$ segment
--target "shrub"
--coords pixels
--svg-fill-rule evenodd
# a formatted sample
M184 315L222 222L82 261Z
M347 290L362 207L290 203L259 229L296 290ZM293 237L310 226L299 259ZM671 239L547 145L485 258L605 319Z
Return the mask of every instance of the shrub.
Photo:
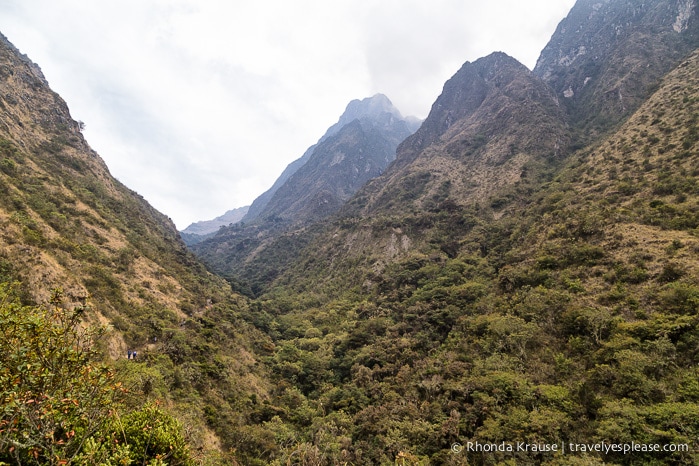
M91 349L93 341L100 331L80 326L80 318L85 309L81 307L67 309L62 306L60 292L54 292L51 308L21 305L12 288L0 285L0 352L0 464L4 461L17 464L58 464L62 460L71 461L79 452L83 443L101 430L122 393L114 382L112 373L106 366L94 363L95 352Z
M178 421L152 404L124 415L127 391L116 379L110 367L97 361L99 355L93 345L103 330L86 326L81 321L86 310L84 306L68 307L63 304L62 292L54 291L49 307L22 305L14 287L0 283L0 405L0 464L45 465L107 465L111 464L176 465L189 466L193 463Z

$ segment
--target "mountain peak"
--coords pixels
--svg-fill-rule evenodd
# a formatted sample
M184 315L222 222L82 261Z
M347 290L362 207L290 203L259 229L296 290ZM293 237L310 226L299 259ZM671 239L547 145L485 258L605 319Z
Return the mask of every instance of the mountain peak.
M367 119L377 120L384 115L388 114L399 120L405 120L400 112L393 104L389 98L383 94L378 93L370 97L362 99L355 99L350 102L336 124L330 127L324 137L325 138L336 133L343 127L357 119ZM418 128L416 125L413 130Z
M392 132L392 127L396 121L404 121L408 131L402 137L415 132L423 121L415 117L404 118L388 97L383 94L378 93L372 96L362 99L355 99L349 102L345 110L336 123L327 129L325 134L298 159L289 164L271 188L256 199L252 204L243 220L245 222L252 222L260 216L276 192L310 159L317 147L329 138L337 134L346 126L356 120L368 120L373 124L380 124L387 132ZM391 157L392 161L394 153Z
M403 118L401 114L388 97L380 93L378 93L373 96L361 100L357 99L352 100L347 106L343 114L340 119L340 121L346 120L349 121L366 116L376 116L386 112L394 115L399 118Z
M408 164L424 149L444 136L445 132L457 122L472 117L477 112L483 113L483 105L487 98L502 93L515 81L527 82L523 86L556 106L555 96L549 95L543 83L534 84L535 78L530 70L514 58L502 52L494 52L473 62L466 61L461 67L445 84L442 92L433 105L427 118L416 132L402 143L399 149L399 156L394 168ZM517 91L515 86L511 91Z
M445 85L422 126L398 147L395 161L382 176L367 185L355 200L357 207L366 208L365 212L395 211L397 200L406 192L415 192L410 197L411 207L417 210L430 208L436 198L466 204L485 200L497 190L520 180L526 171L525 165L557 159L567 145L566 119L553 91L520 62L502 52L496 52L472 62L466 62Z

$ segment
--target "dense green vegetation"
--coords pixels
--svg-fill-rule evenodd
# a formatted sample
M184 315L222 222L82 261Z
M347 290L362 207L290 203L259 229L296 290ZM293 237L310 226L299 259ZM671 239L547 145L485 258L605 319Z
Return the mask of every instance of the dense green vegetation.
M260 411L261 427L274 433L267 459L274 464L464 464L696 464L699 429L699 395L696 369L699 356L699 241L698 237L699 179L695 124L699 91L696 56L679 69L627 123L597 145L575 153L564 162L529 166L521 181L492 197L490 205L459 205L448 199L435 199L433 208L338 219L323 238L295 254L301 257L252 308L255 324L275 339L275 352L267 358L276 386L271 408ZM452 452L452 444L470 442L485 444L590 444L594 443L671 445L681 451L621 453L617 452ZM403 234L413 246L396 252L390 248ZM506 213L495 219L493 211Z
M260 251L236 273L234 286L257 298L248 300L233 292L223 279L209 274L182 245L171 222L111 177L71 123L66 108L13 52L0 46L0 59L18 78L10 84L0 79L0 93L16 103L0 104L3 123L0 152L0 464L146 465L537 464L696 464L699 460L699 126L699 55L690 56L627 121L615 128L596 118L572 127L557 107L541 125L542 108L556 107L552 92L521 68L503 94L495 83L508 81L484 61L479 77L493 92L474 122L487 130L452 120L449 105L438 106L448 119L427 122L434 145L401 161L406 176L362 192L333 220L261 242L253 229L235 238L241 251ZM669 451L593 451L588 445L671 446ZM555 445L558 451L501 451L493 446ZM443 127L453 128L448 145L437 145ZM136 359L126 359L127 349L139 351ZM486 177L505 173L503 184ZM468 443L491 446L474 452ZM519 116L508 123L494 115ZM532 113L537 99L547 105ZM33 98L12 99L20 91ZM216 259L230 262L236 253ZM566 149L569 135L576 147Z
M248 304L221 278L208 273L183 244L172 222L111 176L102 160L88 146L62 99L50 90L39 69L0 36L0 96L0 282L19 282L14 298L8 298L6 343L14 348L1 356L15 358L0 365L7 378L2 382L1 416L10 426L0 450L0 460L13 464L58 464L65 460L72 464L146 464L154 460L167 464L234 464L236 457L258 456L254 442L247 441L252 401L268 399L266 368L259 363L259 354L269 350L269 338L244 321ZM34 328L33 347L16 346ZM63 289L61 304L52 303L52 288ZM99 338L85 329L108 327ZM138 352L137 360L127 360L128 349ZM47 404L32 411L45 395ZM85 309L79 318L70 312Z
M109 321L113 330L95 342L95 350L116 360L116 369L131 381L132 391L147 400L167 403L174 415L185 423L190 433L188 441L209 459L235 447L244 454L249 443L237 427L249 425L250 397L266 398L265 368L256 365L256 351L269 345L268 338L244 321L247 305L222 279L207 273L178 239L176 231L141 199L117 183L111 185L89 173L77 173L63 162L57 163L54 157L79 160L69 144L55 144L48 153L27 154L9 140L0 138L0 188L5 194L0 197L1 233L0 263L4 278L21 281L22 285L17 292L23 294L25 304L42 303L50 298L42 286L62 283L68 299L92 306L85 317L92 326ZM139 362L126 365L127 348L139 351ZM231 456L225 453L222 462Z
M94 343L105 330L83 326L83 317L86 310L82 305L68 307L60 291L54 292L50 307L22 305L13 285L1 284L0 289L0 427L0 465L76 465L145 464L152 466L168 464L185 466L195 464L186 442L182 425L170 414L156 405L139 399L121 374L126 367L120 369L102 361Z

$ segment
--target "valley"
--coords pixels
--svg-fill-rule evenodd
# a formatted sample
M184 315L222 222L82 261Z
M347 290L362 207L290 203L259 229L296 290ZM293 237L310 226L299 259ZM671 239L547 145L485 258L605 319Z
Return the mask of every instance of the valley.
M38 67L3 38L0 48L0 320L4 336L0 377L0 464L202 464L287 465L696 464L699 433L699 121L699 23L694 2L663 0L648 2L579 0L557 28L532 71L501 51L465 64L448 80L424 122L402 116L385 95L352 101L338 121L245 211L186 233L203 236L186 245L170 220L112 177ZM39 369L57 353L71 364L62 379ZM162 440L158 447L141 449L144 431ZM113 413L138 429L115 423ZM89 403L95 392L105 403ZM21 341L36 342L25 352Z

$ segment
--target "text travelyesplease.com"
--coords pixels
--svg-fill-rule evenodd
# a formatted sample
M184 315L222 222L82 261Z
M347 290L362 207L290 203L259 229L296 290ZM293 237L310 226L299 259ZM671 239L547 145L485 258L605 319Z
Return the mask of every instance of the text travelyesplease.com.
M546 452L577 453L601 453L605 454L616 453L628 454L635 453L674 452L688 452L691 448L686 444L648 444L632 442L628 443L610 443L604 441L593 443L538 443L516 442L485 443L477 442L467 442L463 445L456 443L452 445L452 449L455 453L466 452L513 452L529 452L533 453Z

